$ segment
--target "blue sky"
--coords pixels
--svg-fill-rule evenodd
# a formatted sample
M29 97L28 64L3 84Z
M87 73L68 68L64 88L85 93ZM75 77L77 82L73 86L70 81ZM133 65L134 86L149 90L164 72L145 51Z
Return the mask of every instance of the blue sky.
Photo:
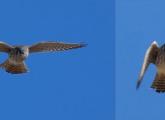
M32 54L26 61L30 71L29 73L20 75L11 75L0 69L0 119L3 120L55 120L105 120L113 119L114 100L113 97L114 88L113 83L114 73L113 69L114 63L112 65L114 52L113 53L114 47L110 40L113 40L114 35L113 31L114 21L113 11L114 3L108 0L98 1L100 0L46 0L0 0L0 40L4 41L10 44L23 44L27 45L45 40L69 42L84 42L88 44L88 47L69 51L47 54ZM1 53L0 62L2 62L6 59L7 55ZM112 56L108 55L110 50ZM113 72L112 76L108 75Z
M152 42L153 40L157 40L158 44L161 45L165 43L165 14L164 16L165 6L164 8L165 1L161 0L157 1L153 0L124 0L126 1L121 0L117 0L116 3L116 87L116 120L156 120L154 119L160 120L164 120L164 110L165 106L164 102L165 98L164 94L159 94L155 92L150 87L154 79L156 70L155 66L151 65L146 73L141 86L137 92L136 90L136 83L141 67L146 50Z

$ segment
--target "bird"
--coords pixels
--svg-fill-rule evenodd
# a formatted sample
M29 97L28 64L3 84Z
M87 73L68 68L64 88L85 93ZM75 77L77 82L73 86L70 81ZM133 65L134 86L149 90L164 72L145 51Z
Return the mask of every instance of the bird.
M3 62L0 64L0 68L4 69L7 72L13 74L20 74L28 72L28 69L26 65L25 61L31 53L36 53L53 52L59 51L63 51L71 49L74 49L84 47L87 45L84 43L67 43L61 42L49 41L45 41L39 42L35 44L31 45L9 45L9 44L2 41L0 41L0 52L3 52L8 54L8 58Z
M151 86L151 88L153 88L156 92L160 93L164 93L165 91L165 44L163 44L163 45L159 47L158 43L155 41L154 40L147 50L145 54L145 55L142 67L137 81L137 87L136 85L137 90L139 88L145 73L150 64L154 64L156 67L156 74L153 82Z

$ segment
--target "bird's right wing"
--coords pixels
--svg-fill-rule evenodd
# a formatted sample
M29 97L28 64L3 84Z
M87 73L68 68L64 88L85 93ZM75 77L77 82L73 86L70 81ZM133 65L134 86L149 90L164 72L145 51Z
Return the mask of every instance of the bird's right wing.
M86 44L80 43L76 43L72 44L74 43L69 43L55 42L42 42L35 44L29 47L29 53L42 52L58 51L62 51L66 50L79 48L84 47L85 47Z
M147 50L144 58L143 64L141 69L140 74L138 78L137 84L136 88L139 88L140 85L146 71L150 63L155 63L157 54L159 49L158 45L156 41L154 41Z
M9 45L8 44L1 41L0 42L0 52L4 52L8 53L13 47Z

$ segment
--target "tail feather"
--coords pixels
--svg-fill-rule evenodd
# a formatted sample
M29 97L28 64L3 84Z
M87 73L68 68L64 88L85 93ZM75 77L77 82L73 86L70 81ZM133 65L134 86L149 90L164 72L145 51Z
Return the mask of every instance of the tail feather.
M9 62L9 60L6 61L0 65L0 66L6 70L6 72L13 74L27 73L25 72L27 72L27 68L24 62L20 63L21 64L16 64L16 65Z
M165 75L163 74L158 74L157 72L154 82L152 84L151 88L155 89L157 93L158 91L160 93L161 92L165 92Z

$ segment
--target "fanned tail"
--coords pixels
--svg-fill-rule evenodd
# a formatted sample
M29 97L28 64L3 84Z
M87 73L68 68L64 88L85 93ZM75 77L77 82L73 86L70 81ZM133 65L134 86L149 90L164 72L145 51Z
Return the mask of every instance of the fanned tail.
M157 93L158 91L160 94L160 92L164 93L165 91L165 75L163 74L158 74L157 72L154 82L152 84L151 88L155 89Z
M11 64L9 60L6 60L5 62L0 65L0 67L1 67L6 70L6 72L13 74L17 74L26 73L28 71L26 66L24 62L20 63L21 64L16 64L16 65L12 63Z

